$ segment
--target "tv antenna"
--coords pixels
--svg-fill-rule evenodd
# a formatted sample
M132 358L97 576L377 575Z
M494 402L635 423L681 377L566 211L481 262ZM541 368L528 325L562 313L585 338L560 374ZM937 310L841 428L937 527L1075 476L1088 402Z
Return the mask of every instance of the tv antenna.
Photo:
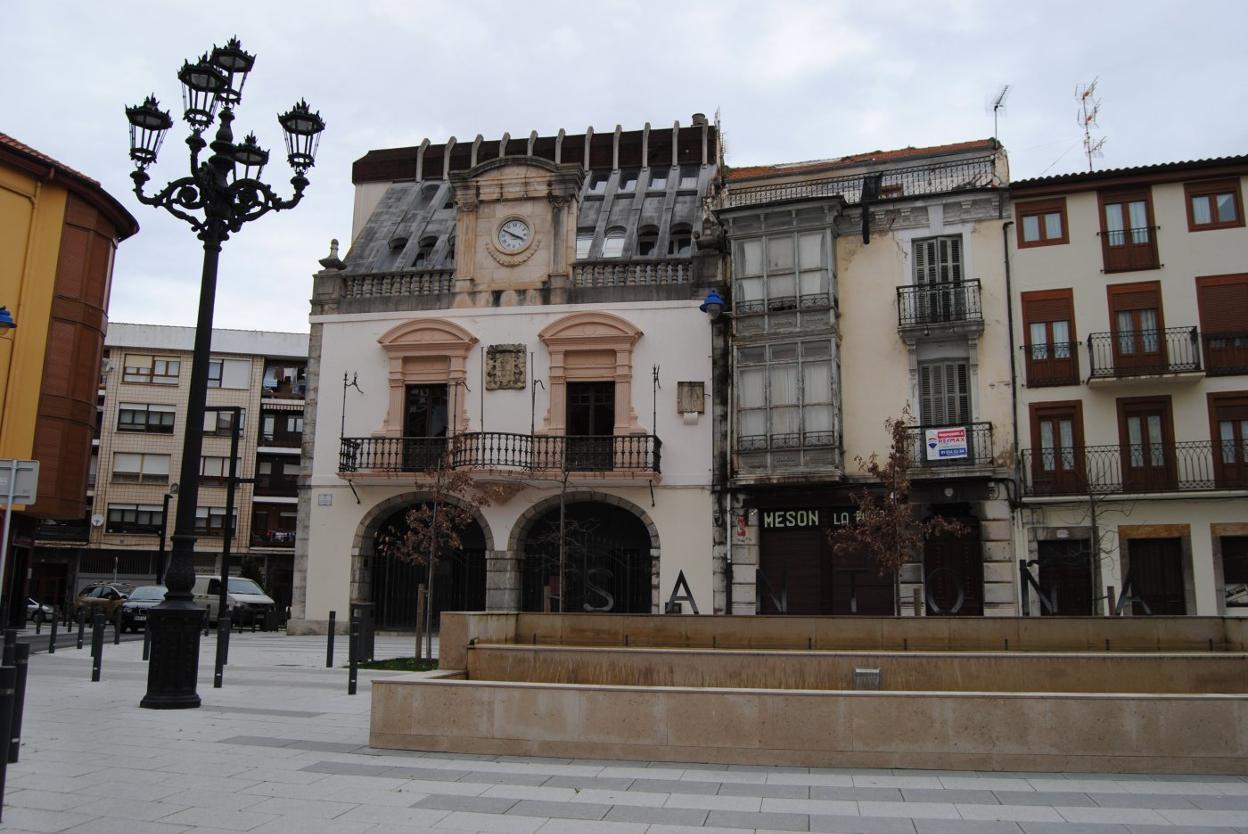
M999 140L998 117L1000 113L1006 112L1005 103L1010 90L1010 85L1005 83L990 101L988 106L991 111L993 116L994 126L993 137Z
M1091 83L1077 86L1075 96L1079 104L1079 109L1077 113L1077 122L1083 130L1083 144L1090 171L1094 171L1093 158L1103 156L1102 150L1106 137L1092 138L1092 128L1099 128L1097 121L1101 101L1096 95L1096 89L1099 78L1095 78Z

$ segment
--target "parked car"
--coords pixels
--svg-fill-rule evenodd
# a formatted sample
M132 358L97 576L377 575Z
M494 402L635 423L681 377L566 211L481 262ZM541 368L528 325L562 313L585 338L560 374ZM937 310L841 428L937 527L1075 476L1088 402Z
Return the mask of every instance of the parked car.
M77 598L75 613L91 620L96 612L102 613L108 621L114 618L125 600L134 589L132 585L124 583L97 583L85 587Z
M54 615L54 610L52 606L40 603L33 598L28 598L27 609L27 618L36 623L43 623L51 620Z
M135 588L121 606L121 628L122 632L129 630L137 632L140 627L146 628L147 610L160 604L164 599L167 592L167 587L163 585L149 585Z
M235 625L250 625L262 617L268 618L275 607L275 603L255 581L245 577L231 576L228 580L226 602L232 621ZM208 610L209 623L217 623L220 598L220 577L210 576L196 576L193 588L195 604Z

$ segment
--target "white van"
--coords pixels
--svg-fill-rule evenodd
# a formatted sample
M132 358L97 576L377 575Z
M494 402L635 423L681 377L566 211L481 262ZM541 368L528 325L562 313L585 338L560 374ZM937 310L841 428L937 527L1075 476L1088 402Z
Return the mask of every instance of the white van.
M232 576L228 578L226 600L227 608L230 612L232 622L235 626L250 625L262 616L267 619L275 607L275 603L256 582L246 577ZM195 604L207 610L210 623L217 622L220 597L220 577L196 575L193 590Z

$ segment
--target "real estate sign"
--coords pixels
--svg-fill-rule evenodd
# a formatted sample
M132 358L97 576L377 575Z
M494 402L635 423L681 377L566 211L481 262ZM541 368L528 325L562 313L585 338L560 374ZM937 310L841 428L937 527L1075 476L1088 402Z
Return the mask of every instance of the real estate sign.
M925 429L926 460L964 459L968 457L968 435L966 427L944 427L946 428Z

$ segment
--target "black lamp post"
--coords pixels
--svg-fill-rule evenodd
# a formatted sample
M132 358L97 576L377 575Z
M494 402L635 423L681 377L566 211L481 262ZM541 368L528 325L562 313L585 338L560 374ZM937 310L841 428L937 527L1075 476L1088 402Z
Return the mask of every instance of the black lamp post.
M223 242L246 223L272 211L290 209L299 203L309 182L304 175L312 167L324 121L303 100L277 118L284 131L289 163L294 170L292 198L283 200L258 178L269 157L252 134L237 144L230 129L246 78L255 60L235 38L193 63L186 62L177 75L182 85L185 121L189 124L190 175L174 180L152 195L144 194L148 166L155 162L165 133L174 123L153 96L125 111L130 125L130 156L134 164L135 194L142 203L161 208L187 222L203 243L204 257L179 481L180 487L170 561L164 577L168 591L164 602L150 611L151 649L147 692L140 705L147 708L192 708L201 705L196 689L202 610L193 603L195 529L205 404L219 254ZM220 123L210 145L200 135L216 120ZM206 146L213 152L205 162L199 158Z

